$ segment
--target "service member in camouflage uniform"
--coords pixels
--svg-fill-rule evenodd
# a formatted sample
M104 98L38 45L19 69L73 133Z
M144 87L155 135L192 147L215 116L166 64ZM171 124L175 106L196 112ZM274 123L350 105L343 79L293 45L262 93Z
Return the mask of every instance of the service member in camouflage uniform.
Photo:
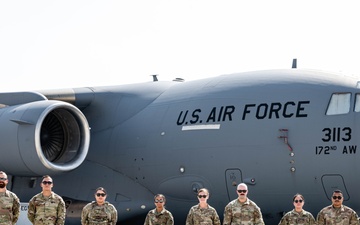
M16 223L18 219L20 211L20 201L18 197L13 192L9 191L6 187L8 183L7 173L0 171L0 225L12 225Z
M100 187L96 189L95 194L95 200L97 200L90 203L89 203L83 208L81 216L81 224L84 225L116 225L118 217L116 208L113 205L106 201L107 194L106 190L102 187Z
M359 224L358 217L357 213L352 209L342 204L343 202L343 195L341 191L336 189L333 193L332 198L332 205L328 206L324 208L318 213L317 218L317 224L320 225L357 225Z
M260 209L254 202L247 198L248 191L247 184L242 183L237 186L237 190L238 198L232 201L225 207L223 225L264 225L264 220L263 222L262 214Z
M186 223L186 225L200 225L204 224L209 225L220 225L221 223L218 215L215 209L208 204L207 201L209 198L209 191L205 188L200 188L198 192L198 196L199 204L196 205L192 207L191 208L187 216Z
M56 193L52 192L53 182L52 178L48 175L44 175L41 183L42 191L41 193L37 194L30 199L28 209L28 218L33 225L64 225L65 221L65 217L66 211L65 204L61 196L57 195Z
M279 225L314 225L317 223L316 222L313 216L310 212L305 211L303 208L305 202L304 197L300 194L296 194L293 198L293 202L294 208L293 210L288 212L284 215L279 223Z
M158 194L154 196L154 203L156 207L156 208L149 211L147 215L145 220L144 225L174 225L174 220L172 215L170 211L166 210L165 207L166 200L165 196L161 194Z

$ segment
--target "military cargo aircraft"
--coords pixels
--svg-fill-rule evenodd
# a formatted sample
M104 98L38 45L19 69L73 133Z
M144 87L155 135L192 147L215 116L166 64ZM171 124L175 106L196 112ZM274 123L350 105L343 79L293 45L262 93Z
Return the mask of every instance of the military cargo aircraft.
M67 206L67 224L80 224L80 214L83 206L94 199L94 190L100 186L106 187L108 194L107 200L117 207L120 224L142 224L148 211L154 207L153 196L159 192L167 196L167 209L173 213L176 224L183 224L191 206L197 204L196 191L203 187L210 189L210 203L222 218L225 205L237 197L236 185L243 181L249 188L248 197L257 203L261 210L266 224L277 224L284 213L292 209L292 196L298 192L305 196L305 209L316 217L319 210L331 203L330 199L333 189L341 189L344 194L344 203L359 212L360 208L359 154L357 150L360 140L360 78L313 70L291 69L239 73L192 81L177 79L173 81L154 81L146 83L104 87L88 87L72 89L0 93L0 169L12 176L8 188L17 194L23 203L40 191L41 175L48 174L54 178L54 191L65 199Z

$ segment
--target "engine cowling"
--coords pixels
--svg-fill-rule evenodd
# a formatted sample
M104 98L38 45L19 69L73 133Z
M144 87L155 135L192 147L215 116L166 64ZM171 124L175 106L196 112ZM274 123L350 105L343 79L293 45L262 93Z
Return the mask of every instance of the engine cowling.
M88 152L90 141L90 135L89 126L86 118L80 110L72 105L61 101L51 100L44 100L19 105L0 108L0 169L5 171L9 174L23 176L40 176L46 174L52 175L73 170L79 166L85 159Z

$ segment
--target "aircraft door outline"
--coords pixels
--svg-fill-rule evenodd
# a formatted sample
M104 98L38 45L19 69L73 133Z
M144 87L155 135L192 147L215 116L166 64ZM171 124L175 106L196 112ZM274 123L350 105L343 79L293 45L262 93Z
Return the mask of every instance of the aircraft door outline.
M341 190L343 194L344 200L344 201L348 201L350 198L349 193L348 193L344 179L341 174L326 174L321 177L321 179L322 185L327 199L331 201L331 197L334 190Z
M230 201L236 198L237 198L236 189L238 184L242 183L242 173L240 169L236 168L228 168L230 169L226 169L225 174L226 187L227 191L228 199Z

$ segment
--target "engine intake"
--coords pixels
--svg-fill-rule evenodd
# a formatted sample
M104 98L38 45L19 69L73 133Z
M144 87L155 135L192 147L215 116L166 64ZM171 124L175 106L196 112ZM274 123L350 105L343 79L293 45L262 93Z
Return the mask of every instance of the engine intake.
M85 159L89 149L90 137L89 125L85 117L79 109L72 105L61 101L49 100L45 100L18 105L0 108L0 150L2 154L0 158L0 169L5 171L9 174L23 176L40 176L46 174L52 175L73 170L79 166Z

